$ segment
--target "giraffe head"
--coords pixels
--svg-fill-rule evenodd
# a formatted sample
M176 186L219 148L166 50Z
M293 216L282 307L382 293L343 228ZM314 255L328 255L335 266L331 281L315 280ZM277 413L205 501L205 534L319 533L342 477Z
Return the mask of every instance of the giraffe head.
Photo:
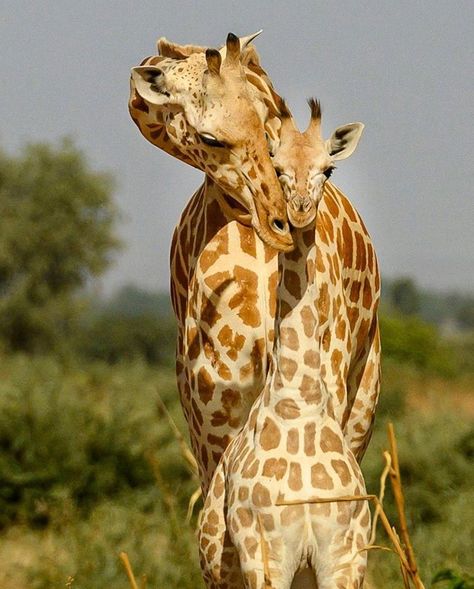
M242 60L241 41L230 33L222 50L209 49L204 52L193 46L185 46L188 57L156 57L154 63L132 69L132 85L148 110L152 109L155 123L164 125L169 138L193 165L203 171L250 213L253 226L263 241L280 250L292 250L293 244L287 221L286 203L269 155L263 119L267 107L255 86L249 83ZM160 42L169 54L176 55L176 51ZM243 41L250 43L251 36Z
M328 140L324 141L321 136L321 110L319 102L313 98L308 101L311 111L311 118L307 128L302 134L298 129L285 103L280 106L281 114L281 125L278 142L272 146L273 158L273 164L283 189L287 202L287 209L289 220L294 227L304 227L314 220L325 183L335 168L334 162L349 157L356 148L364 127L363 123L353 123L339 127L335 130Z

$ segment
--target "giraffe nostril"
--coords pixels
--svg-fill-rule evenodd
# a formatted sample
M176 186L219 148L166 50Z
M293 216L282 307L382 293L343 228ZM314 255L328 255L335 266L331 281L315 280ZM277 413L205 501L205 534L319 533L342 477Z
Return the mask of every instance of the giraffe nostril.
M282 220L277 218L274 218L271 223L271 226L273 230L277 233L282 234L282 235L288 233L289 229L288 224Z

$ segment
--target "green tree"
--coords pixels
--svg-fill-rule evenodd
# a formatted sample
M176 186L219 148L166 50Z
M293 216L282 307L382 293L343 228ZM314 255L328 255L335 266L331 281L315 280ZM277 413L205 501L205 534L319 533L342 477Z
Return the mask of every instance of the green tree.
M106 313L94 319L89 325L82 328L77 338L76 347L78 353L89 360L100 360L113 364L123 361L131 361L140 359L150 364L172 364L174 356L176 335L175 319L171 316L160 318L152 314L130 315L122 315L114 313Z
M468 329L474 329L474 299L471 298L470 300L466 300L462 303L458 309L456 314L456 318L459 323L463 328Z
M427 323L417 317L401 315L389 315L383 312L380 316L380 324L383 356L402 362L408 363L423 371L433 372L446 376L452 376L456 368L456 363L453 351L442 339L435 326Z
M0 153L0 337L8 349L30 351L55 349L70 330L77 312L77 294L90 278L101 274L107 267L119 243L115 235L118 212L112 200L113 181L109 175L91 170L82 152L67 138L57 146L42 144L29 145L15 158Z
M420 294L414 281L410 278L399 278L392 282L390 290L390 297L392 305L399 311L404 314L410 315L417 314L420 310Z

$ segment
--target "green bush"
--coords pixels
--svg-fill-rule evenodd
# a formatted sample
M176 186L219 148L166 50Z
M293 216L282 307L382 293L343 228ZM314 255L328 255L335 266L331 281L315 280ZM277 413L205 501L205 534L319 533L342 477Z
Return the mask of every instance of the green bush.
M156 409L156 390L160 394L182 432L186 431L171 369L153 368L143 363L64 365L52 358L2 357L0 364L0 512L1 516L0 545L0 587L4 570L14 581L5 587L30 587L34 589L64 587L69 576L74 578L72 589L130 588L117 556L121 550L127 551L136 574L146 573L149 587L192 589L202 586L197 559L196 514L190 525L185 522L187 503L197 484L189 473L168 423ZM474 517L474 434L469 416L448 411L423 415L404 403L405 393L422 380L429 385L429 378L392 361L385 367L382 398L374 435L362 465L369 492L377 492L383 464L381 450L387 447L385 424L387 417L395 421L409 526L424 583L442 569L470 571L473 564L471 528ZM373 587L400 587L399 565L395 554L371 551L369 559ZM398 522L390 491L387 487L385 503L390 519ZM376 543L388 543L380 528ZM24 552L29 557L19 566L16 559ZM441 580L434 587L444 589Z
M438 572L432 579L432 587L439 589L474 589L474 577L470 575L456 572L451 569L445 569Z
M17 157L8 157L0 152L0 336L6 349L15 351L40 352L61 350L64 338L74 331L79 306L77 297L91 277L99 276L106 270L119 243L115 234L119 214L112 200L113 182L109 175L92 171L83 153L68 140L64 140L57 146L42 144L27 145Z
M12 521L28 521L42 526L51 519L51 513L65 502L71 501L80 508L88 509L98 501L108 497L115 497L132 489L154 486L154 477L146 456L147 451L156 451L164 440L163 452L165 468L170 468L166 462L166 448L171 442L166 422L159 424L155 407L157 390L168 397L173 390L173 374L155 375L142 365L130 366L125 373L123 369L112 372L99 365L88 367L88 372L66 369L53 360L18 357L12 363L12 374L0 384L0 525L4 526ZM184 468L172 475L185 481L189 477Z
M101 360L111 364L115 364L121 361L143 360L149 364L172 364L174 356L176 331L174 319L170 316L166 318L159 318L152 315L130 316L122 316L114 314L103 314L94 319L79 332L76 338L75 347L78 353L87 360Z
M402 480L405 494L407 519L422 577L429 580L440 569L448 567L467 571L474 566L472 550L472 523L474 519L474 460L469 451L472 428L468 418L463 419L453 414L440 414L426 419L415 412L395 421L395 428L398 444ZM363 463L363 469L369 492L378 492L380 474L383 467L381 452L387 445L385 429L386 420L382 418L377 421L375 434ZM396 586L400 581L397 561L394 556L373 552L370 558L372 575L375 586ZM397 513L388 483L384 504L387 514L392 522L397 523ZM378 544L385 534L380 529Z
M453 353L446 343L442 342L440 335L435 327L414 316L391 315L381 314L380 319L380 324L383 356L401 362L410 364L423 371L437 373L443 376L452 376L456 370L456 364Z

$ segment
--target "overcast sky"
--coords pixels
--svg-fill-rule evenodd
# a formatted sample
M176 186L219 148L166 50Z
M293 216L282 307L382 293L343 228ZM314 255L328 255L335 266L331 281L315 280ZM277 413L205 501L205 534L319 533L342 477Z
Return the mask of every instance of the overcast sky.
M371 0L349 1L264 1L94 0L4 0L0 8L0 50L3 82L0 97L0 146L12 153L29 140L54 142L66 134L74 137L95 168L111 171L119 181L116 197L125 217L120 231L128 246L102 281L107 293L130 281L150 289L168 288L168 253L172 231L187 200L203 179L203 175L148 144L133 124L127 112L129 69L154 52L156 39L161 35L177 42L216 46L223 43L229 31L242 35L264 28L255 44L278 92L286 98L301 127L305 127L308 117L307 96L316 95L323 104L323 133L328 136L335 126L359 119L367 125L359 147L351 159L340 164L333 181L342 188L360 211L373 238L384 276L411 275L422 285L444 290L474 291L474 168L473 164L474 76L474 1Z

